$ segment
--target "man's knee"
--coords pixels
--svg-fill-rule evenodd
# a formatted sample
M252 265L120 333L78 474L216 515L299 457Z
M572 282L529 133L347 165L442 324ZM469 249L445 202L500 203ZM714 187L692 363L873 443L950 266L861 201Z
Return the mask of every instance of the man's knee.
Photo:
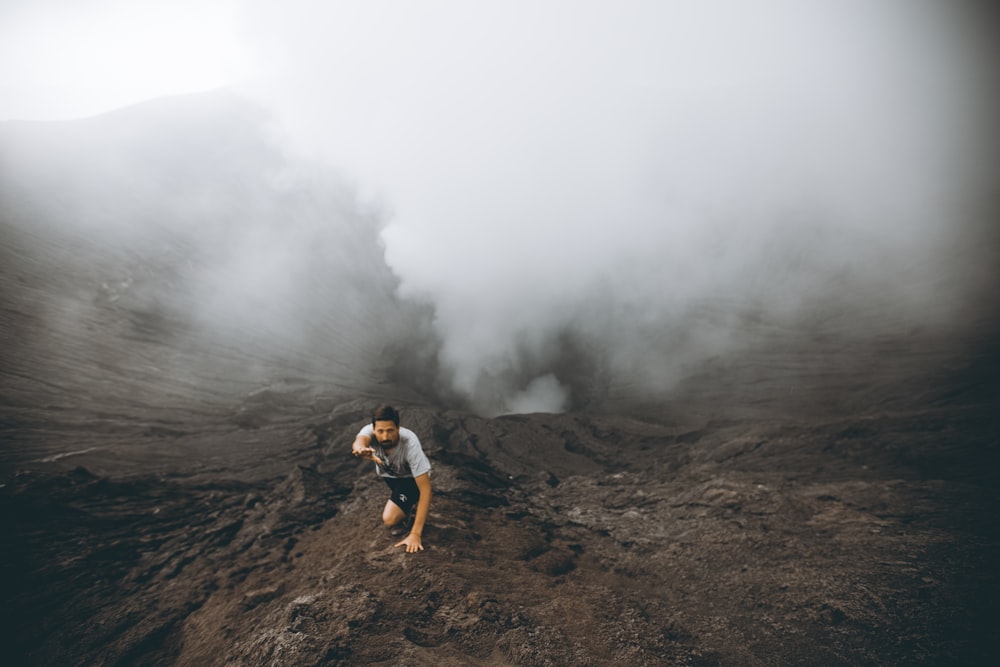
M383 512L382 517L383 523L387 526L393 526L400 522L405 516L402 510L394 504L390 502L388 503Z

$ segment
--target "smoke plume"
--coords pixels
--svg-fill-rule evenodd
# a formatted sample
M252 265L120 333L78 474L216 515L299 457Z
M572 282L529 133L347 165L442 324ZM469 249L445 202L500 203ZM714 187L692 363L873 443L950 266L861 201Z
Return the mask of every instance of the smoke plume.
M558 410L584 400L601 382L643 390L667 387L694 361L747 343L750 322L789 326L806 314L868 313L856 327L860 332L948 320L966 285L959 268L969 261L969 205L981 185L984 117L974 87L982 64L971 49L966 14L930 2L716 3L435 3L296 4L278 14L260 6L248 15L247 32L273 71L244 89L278 112L281 133L297 151L338 163L371 196L390 203L392 215L383 234L388 262L401 279L401 295L433 304L435 329L441 340L439 378L487 411Z
M990 197L996 186L993 120L996 104L990 37L973 4L894 0L803 3L790 0L682 2L400 2L224 1L210 15L239 17L237 49L251 76L231 90L265 111L228 110L199 125L191 120L215 111L164 102L157 117L129 112L92 121L91 139L48 140L75 176L45 185L61 196L40 209L98 229L137 266L157 262L158 226L168 230L177 289L161 293L132 273L100 281L152 313L182 312L185 325L211 332L219 340L266 346L305 370L322 358L329 377L372 364L432 399L463 402L484 413L555 411L586 405L610 396L640 396L669 389L705 359L744 349L775 333L805 338L816 333L859 336L971 321L996 271ZM17 161L6 183L10 193L34 177ZM8 128L7 147L17 146L18 128Z

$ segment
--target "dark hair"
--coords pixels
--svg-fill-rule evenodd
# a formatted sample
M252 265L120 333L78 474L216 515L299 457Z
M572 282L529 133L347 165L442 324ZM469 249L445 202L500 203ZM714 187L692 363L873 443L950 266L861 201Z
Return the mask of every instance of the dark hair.
M383 404L375 408L372 415L372 425L374 426L376 421L392 421L398 428L400 420L399 413L391 405Z

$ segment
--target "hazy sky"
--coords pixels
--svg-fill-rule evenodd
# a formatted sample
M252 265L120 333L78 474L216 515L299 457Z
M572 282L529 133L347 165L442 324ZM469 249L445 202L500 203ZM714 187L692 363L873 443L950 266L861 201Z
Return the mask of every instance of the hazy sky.
M0 0L0 119L62 120L92 115L159 96L215 89L252 74L250 52L238 37L239 9L235 0Z
M275 113L274 131L291 152L332 163L386 210L385 251L405 294L431 300L457 386L472 392L485 375L523 370L527 381L507 403L557 407L563 394L542 361L520 369L526 357L542 357L553 337L568 326L608 346L609 363L624 373L663 375L677 349L671 338L684 315L708 299L730 303L787 318L845 275L889 301L919 308L948 296L926 291L940 266L926 261L954 243L960 212L978 178L976 149L985 127L976 93L978 64L960 15L950 3L915 0L618 1L281 1L6 0L0 3L0 118L65 118L90 114L154 96L231 85ZM707 349L727 344L738 324L724 317L698 336Z

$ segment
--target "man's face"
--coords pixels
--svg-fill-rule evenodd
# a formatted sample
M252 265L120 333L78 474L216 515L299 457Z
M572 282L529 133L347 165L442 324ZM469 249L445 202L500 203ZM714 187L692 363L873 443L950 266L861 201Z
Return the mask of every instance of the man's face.
M384 447L391 447L397 444L399 437L399 430L397 425L391 420L380 420L374 422L374 435L378 442Z

